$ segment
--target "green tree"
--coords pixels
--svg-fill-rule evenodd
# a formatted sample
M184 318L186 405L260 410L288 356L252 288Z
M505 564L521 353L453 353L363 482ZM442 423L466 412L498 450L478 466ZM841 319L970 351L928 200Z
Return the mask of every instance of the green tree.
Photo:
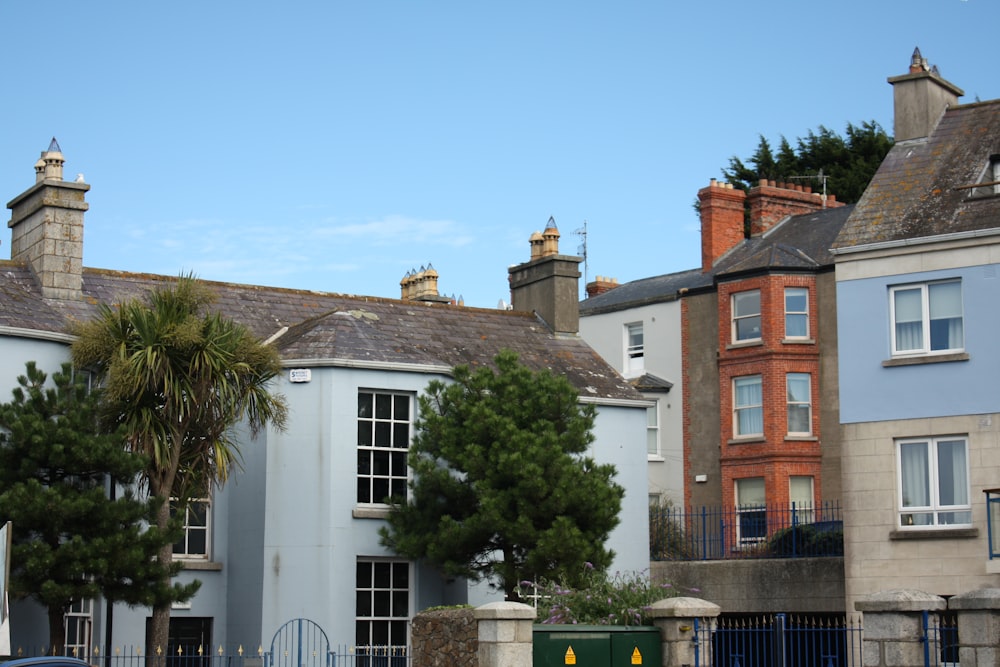
M386 528L381 529L382 544L407 557L426 560L448 576L489 581L490 585L505 591L509 599L517 599L517 585L523 580L557 580L572 583L584 575L586 562L604 571L614 556L604 545L611 530L617 525L624 489L614 481L615 466L598 464L585 454L593 441L594 405L580 405L578 394L568 381L544 371L534 372L519 363L516 353L502 350L494 359L496 369L455 367L453 384L433 380L420 398L420 415L408 455L413 474L408 501L394 504Z
M68 364L52 376L51 384L34 362L28 362L11 401L0 406L0 516L12 523L11 590L17 597L32 597L47 609L51 650L61 654L65 635L64 615L71 603L103 596L107 599L132 604L150 604L156 600L177 601L191 596L197 587L165 588L161 582L176 571L172 568L164 571L153 559L157 552L174 541L173 533L147 528L157 509L155 501L137 499L132 485L145 464L141 456L125 451L120 435L99 433L96 393L90 393L80 377L74 377ZM118 488L114 498L109 497L108 488Z
M797 139L795 149L782 135L777 155L772 151L770 143L762 136L752 157L745 163L736 156L731 157L728 168L722 170L725 180L735 186L747 191L762 179L793 182L811 186L814 191L823 191L824 184L820 174L826 178L826 192L836 195L838 200L847 203L857 202L884 158L893 145L893 141L876 121L869 121L856 125L848 123L844 137L821 125L816 132L810 130L804 138Z
M145 455L148 463L141 476L150 495L160 501L155 524L163 530L171 523L170 499L174 497L174 509L182 509L190 499L204 496L214 486L223 484L240 458L239 444L235 438L234 427L243 423L253 437L269 424L283 429L287 410L283 397L269 392L270 381L280 372L280 357L274 348L259 341L243 326L209 309L215 295L191 276L183 276L174 285L150 293L147 300L131 299L114 308L101 304L97 317L74 328L76 339L70 350L76 367L92 369L104 387L102 410L105 426L123 431L128 449ZM153 606L149 649L167 646L170 604L161 599ZM168 544L158 552L157 560L166 567L172 562L172 548Z

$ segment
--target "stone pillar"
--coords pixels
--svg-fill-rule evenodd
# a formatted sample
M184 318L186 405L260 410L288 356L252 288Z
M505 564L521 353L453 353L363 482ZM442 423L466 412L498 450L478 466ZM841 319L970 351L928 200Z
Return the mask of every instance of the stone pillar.
M663 667L676 667L693 666L697 664L707 667L711 666L711 644L710 637L721 609L718 605L701 599L688 597L676 597L657 601L650 608L649 615L653 620L653 624L660 630ZM699 661L695 660L696 651L700 652ZM696 636L695 629L697 624L700 636Z
M1000 646L997 641L1000 636L1000 589L989 588L973 591L952 597L948 601L949 609L957 611L958 621L959 652L960 664L964 667L1000 667Z
M535 608L524 604L507 601L490 603L476 608L473 613L478 622L478 649L479 667L523 667L532 664L533 625L536 618Z
M869 595L855 603L856 610L863 613L862 667L925 667L925 651L930 650L928 643L924 640L923 621L923 612L927 611L936 616L936 612L947 608L944 598L917 590L890 590Z

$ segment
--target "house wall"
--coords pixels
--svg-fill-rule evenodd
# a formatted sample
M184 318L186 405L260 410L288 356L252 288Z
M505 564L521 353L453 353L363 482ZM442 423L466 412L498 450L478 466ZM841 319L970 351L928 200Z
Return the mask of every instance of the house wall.
M583 316L580 320L580 335L596 352L619 372L625 374L626 324L641 322L643 326L644 352L644 371L675 384L668 393L646 393L647 398L657 400L660 437L660 456L648 456L648 492L669 499L678 505L683 504L683 395L681 381L680 301L665 301L620 311Z
M844 559L837 557L823 558L765 559L744 559L709 561L660 561L651 564L651 580L660 583L668 583L679 595L700 598L719 605L724 613L773 613L778 612L795 613L844 612Z
M68 341L64 342L10 335L6 335L0 328L0 341L2 341L3 352L0 356L0 403L10 402L12 398L11 391L18 386L17 378L25 373L25 364L29 361L35 361L38 368L50 375L54 372L59 371L62 363L69 361Z
M738 505L735 489L735 480L758 477L764 478L767 503L790 506L789 477L795 475L813 478L814 499L823 497L820 470L820 426L818 366L819 350L814 338L817 325L817 295L814 275L790 274L769 274L719 284L717 297L719 390L720 394L722 505L729 507ZM758 436L737 436L734 426L734 399L733 382L737 377L760 375L762 388L763 432ZM786 377L787 373L808 373L811 379L811 414L810 435L792 437L788 431ZM759 341L734 344L731 328L733 295L751 290L760 290L761 337ZM787 286L809 289L809 339L789 341L785 336L784 290Z
M938 242L841 256L837 263L838 334L842 352L839 361L845 541L845 581L848 609L861 596L878 590L913 588L945 596L1000 583L1000 569L989 561L984 489L996 488L1000 479L1000 395L996 390L996 372L1000 365L1000 353L994 340L1000 320L997 298L999 283L1000 245L985 238L967 242ZM900 530L900 498L896 442L898 438L958 435L967 437L972 529ZM882 364L891 358L889 286L952 278L962 279L963 321L967 360L894 366Z
M722 500L720 454L720 419L719 373L717 362L717 349L714 343L718 338L717 296L714 292L685 296L682 302L682 350L686 364L682 381L685 409L683 414L684 446L685 504L689 506L719 506ZM707 481L701 482L695 481L702 474Z
M839 391L839 371L838 367L839 349L837 318L836 281L833 271L816 275L816 340L819 351L819 402L816 407L819 414L822 490L818 498L826 502L842 502L841 479L841 441Z
M949 596L987 586L1000 586L1000 572L988 559L986 515L984 489L995 488L1000 477L1000 413L849 424L844 426L843 492L844 496L845 587L847 609L853 610L855 601L868 594L891 589L915 589L936 595ZM899 437L967 434L970 494L973 531L926 530L911 534L897 529L898 485L895 442Z
M284 379L278 388L290 403L290 420L285 433L269 433L263 488L267 500L264 511L260 606L261 632L266 641L285 621L307 617L322 626L333 643L354 643L356 562L360 558L394 558L379 542L378 529L385 524L378 509L359 507L356 502L357 440L357 396L359 388L408 392L416 396L431 379L447 379L442 375L414 372L333 367L313 367L311 382L293 384ZM645 456L645 406L637 405L599 406L594 432L593 457L602 462L616 463L619 482L627 489L620 523L607 544L617 553L614 569L639 571L648 568L648 535ZM432 605L466 603L478 604L498 597L484 586L452 586L427 567L413 566L410 583L411 615ZM251 620L241 619L249 628Z
M1000 368L1000 348L996 344L996 333L1000 328L1000 310L997 306L997 295L1000 288L1000 245L984 246L959 256L951 252L935 253L931 250L919 257L886 257L863 273L860 266L838 267L837 295L841 316L838 332L841 349L851 351L841 355L839 364L841 421L846 424L936 416L987 413L996 411L1000 404L996 388L996 369ZM964 312L965 348L969 361L888 367L882 365L890 356L889 286L961 277Z

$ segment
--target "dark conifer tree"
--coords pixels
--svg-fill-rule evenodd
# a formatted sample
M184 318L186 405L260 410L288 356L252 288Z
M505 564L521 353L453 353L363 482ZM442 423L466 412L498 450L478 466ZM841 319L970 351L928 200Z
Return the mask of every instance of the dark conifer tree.
M144 458L125 449L122 436L98 432L97 396L66 363L47 383L47 375L29 361L10 402L0 405L0 518L12 523L11 594L33 598L48 610L50 652L62 653L65 633L64 616L72 602L101 598L135 605L190 598L198 586L163 587L164 571L154 557L163 546L172 544L179 535L177 525L167 532L154 528L158 501L139 499L133 486L144 466ZM167 576L177 573L174 566Z

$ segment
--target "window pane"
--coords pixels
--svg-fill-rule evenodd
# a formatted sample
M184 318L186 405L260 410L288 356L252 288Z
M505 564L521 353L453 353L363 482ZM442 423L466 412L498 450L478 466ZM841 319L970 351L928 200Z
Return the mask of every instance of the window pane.
M740 317L751 315L760 315L760 293L756 290L751 291L738 293L734 295L733 299L735 316Z
M409 409L410 401L408 396L402 395L398 395L394 397L394 419L404 421L409 421Z
M810 476L793 476L789 477L790 499L798 506L812 505L813 500L813 478Z
M761 338L760 297L759 289L735 294L732 299L734 335L736 341L752 340Z
M371 393L359 392L358 399L358 416L362 418L371 418L372 414L373 395Z
M811 433L811 411L809 406L797 405L788 405L788 433Z
M902 443L900 449L902 504L903 508L916 507L926 507L930 505L929 477L927 447L927 443Z
M806 403L810 402L810 378L809 374L801 373L789 373L787 376L787 385L788 401L798 403Z
M375 413L375 418L387 420L392 418L392 396L388 394L376 394Z
M969 504L965 445L964 441L942 441L937 444L938 456L939 502L941 506L965 505Z
M763 477L751 478L737 480L737 502L739 506L754 505L761 505L765 503L765 481Z
M804 288L786 288L785 293L785 308L786 312L806 312L807 308L808 290Z
M946 283L936 283L928 285L930 319L962 317L961 282L948 282Z
M734 402L736 435L751 435L763 433L763 419L761 378L756 376L738 378L734 379Z
M803 338L808 336L808 317L804 314L796 314L790 313L786 315L785 325L786 323L786 337L794 337Z
M760 316L741 318L736 324L736 332L737 340L751 340L761 337L760 330Z

